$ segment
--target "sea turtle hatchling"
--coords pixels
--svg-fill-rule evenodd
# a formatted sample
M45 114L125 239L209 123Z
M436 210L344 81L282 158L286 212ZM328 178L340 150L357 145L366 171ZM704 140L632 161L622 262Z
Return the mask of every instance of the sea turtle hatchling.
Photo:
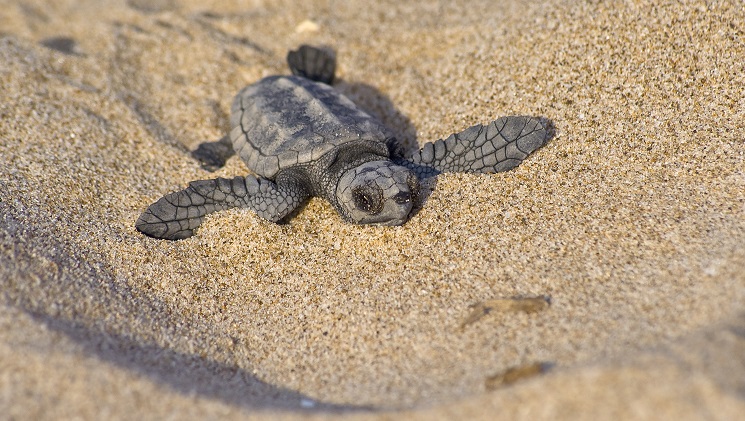
M538 118L523 116L502 117L486 125L476 125L446 139L427 144L407 159L399 153L394 135L382 123L356 106L352 101L331 87L335 69L335 56L331 52L303 45L287 57L293 76L270 76L244 88L235 98L231 108L231 134L216 142L203 143L193 154L207 166L220 167L235 151L255 175L240 177L193 181L186 189L166 195L148 207L136 222L136 229L152 238L183 239L191 236L208 213L234 207L251 208L261 217L274 222L280 221L311 196L320 196L329 201L347 222L358 224L401 225L409 218L420 191L420 181L444 172L492 173L512 169L547 140L547 130Z

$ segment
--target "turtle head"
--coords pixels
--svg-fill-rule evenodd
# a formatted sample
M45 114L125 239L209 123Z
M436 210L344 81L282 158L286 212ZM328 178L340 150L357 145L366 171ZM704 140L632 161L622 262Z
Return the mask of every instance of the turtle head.
M367 162L344 172L336 188L336 198L344 216L351 222L359 224L400 225L406 222L412 209L419 187L418 179L414 173L408 169L386 160Z

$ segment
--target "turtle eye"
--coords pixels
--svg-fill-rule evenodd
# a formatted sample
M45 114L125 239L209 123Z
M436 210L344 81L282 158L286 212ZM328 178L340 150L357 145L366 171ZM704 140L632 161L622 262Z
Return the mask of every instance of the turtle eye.
M360 186L352 190L352 194L355 205L358 209L372 215L379 213L383 209L382 192L379 187L367 185L368 186Z

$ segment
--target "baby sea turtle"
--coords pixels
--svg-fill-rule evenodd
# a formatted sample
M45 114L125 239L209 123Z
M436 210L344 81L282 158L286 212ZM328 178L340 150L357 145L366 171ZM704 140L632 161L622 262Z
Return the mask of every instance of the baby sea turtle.
M320 196L329 201L347 222L359 224L400 225L407 221L420 191L420 181L444 172L492 173L511 169L544 143L547 137L546 129L539 119L526 116L503 117L486 125L476 125L446 139L427 144L407 159L399 153L394 136L380 121L361 110L349 99L331 87L335 70L335 57L332 52L304 45L288 54L287 60L293 75L267 77L240 90L231 107L231 130L229 135L217 142L203 143L194 153L207 167L220 167L235 151L256 176L192 181L186 189L164 196L145 210L136 222L136 229L152 238L181 239L190 237L206 215L215 211L236 207L251 208L262 217L274 222L280 221L311 196Z

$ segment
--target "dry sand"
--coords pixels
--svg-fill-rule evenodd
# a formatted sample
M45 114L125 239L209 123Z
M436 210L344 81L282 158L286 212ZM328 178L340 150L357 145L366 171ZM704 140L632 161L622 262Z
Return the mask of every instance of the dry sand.
M573 1L368 2L364 1L5 1L0 6L0 419L298 419L303 417L376 419L707 418L733 419L745 411L745 18L741 2ZM361 227L344 224L328 203L314 199L283 226L267 223L245 209L211 216L192 239L174 242L152 240L134 231L134 220L149 203L195 179L244 174L247 168L235 157L217 174L206 173L187 153L202 141L218 139L226 130L230 99L241 87L269 74L286 73L285 52L303 43L329 45L338 50L340 89L392 127L407 144L422 143L510 113L548 117L556 127L555 137L515 170L501 175L442 175L423 209L403 227ZM491 313L466 326L460 326L478 302L515 296L548 296L552 306L538 313ZM487 379L507 369L538 363L548 371L487 391Z

